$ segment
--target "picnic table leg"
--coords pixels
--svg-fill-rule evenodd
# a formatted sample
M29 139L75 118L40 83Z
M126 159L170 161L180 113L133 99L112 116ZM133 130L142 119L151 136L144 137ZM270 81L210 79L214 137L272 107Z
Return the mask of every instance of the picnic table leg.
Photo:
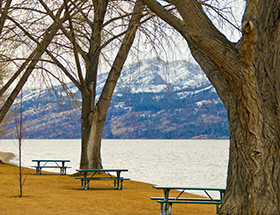
M86 180L81 180L81 188L82 190L86 190ZM87 173L85 172L84 174L84 178L87 178Z
M118 171L117 172L117 178L120 178L120 173L122 172ZM117 180L117 189L119 189L119 180Z
M82 190L87 190L87 181L85 180L81 180L81 186Z
M172 203L169 203L169 206L168 215L171 215Z
M165 208L165 205L168 203L159 203L161 204L160 209L160 215L167 215L167 208ZM171 215L172 203L169 203L168 210L168 215Z
M119 189L120 185L120 180L117 180L117 189Z
M165 189L164 192L164 201L168 201L169 195L169 193L170 189ZM164 203L164 215L167 215L168 208L168 204L166 203Z
M61 167L60 170L60 174L62 175L66 175L66 167Z
M123 180L118 179L117 182L115 180L114 182L118 184L117 185L115 188L118 190L122 190L123 184ZM121 183L120 184L120 182L121 182Z
M36 167L36 173L37 175L41 175L41 173L42 167Z
M40 161L37 161L36 173L37 175L41 175Z
M120 189L121 191L123 187L123 180L121 180L121 184Z
M217 215L219 211L219 207L217 203L216 208L216 213Z
M36 167L36 174L39 175L40 174L40 170L39 167Z
M61 172L62 175L66 175L66 170L65 163L66 162L62 161L62 165Z
M164 215L163 212L163 203L160 203L160 215Z
M220 192L220 198L223 203L224 194L225 196L225 191L223 190L218 191Z

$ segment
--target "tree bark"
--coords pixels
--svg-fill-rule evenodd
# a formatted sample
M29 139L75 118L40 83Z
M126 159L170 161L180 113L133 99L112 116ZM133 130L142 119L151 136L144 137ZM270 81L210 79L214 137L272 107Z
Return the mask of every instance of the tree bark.
M279 176L280 172L280 144L279 133L280 129L279 108L280 77L279 72L279 35L280 31L279 20L280 2L276 0L247 1L246 8L243 19L243 35L240 41L236 44L229 41L217 30L205 14L197 1L193 0L172 0L168 1L176 6L182 19L176 18L165 10L159 3L153 0L143 0L147 5L159 16L177 29L188 42L193 55L204 71L216 89L227 109L230 128L230 154L226 194L219 214L248 214L253 215L262 214L280 214L279 190L280 186Z

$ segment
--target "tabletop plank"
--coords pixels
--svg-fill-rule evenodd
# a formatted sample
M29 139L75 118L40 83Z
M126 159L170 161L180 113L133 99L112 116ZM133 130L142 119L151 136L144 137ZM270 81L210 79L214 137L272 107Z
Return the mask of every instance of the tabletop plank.
M50 160L45 160L35 159L37 160L32 160L32 162L70 162L70 160L54 160L56 159Z
M78 172L123 172L128 171L128 169L77 169Z
M172 189L177 190L200 190L204 191L202 190L213 191L224 191L227 189L223 188L208 188L192 187L167 187L157 186L153 186L153 188L160 189L167 189L174 190Z

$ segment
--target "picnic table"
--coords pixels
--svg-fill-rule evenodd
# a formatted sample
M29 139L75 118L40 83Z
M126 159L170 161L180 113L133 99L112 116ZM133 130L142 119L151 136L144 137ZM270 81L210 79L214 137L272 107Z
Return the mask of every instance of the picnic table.
M125 169L77 169L78 172L83 174L83 177L78 177L74 178L77 179L81 180L81 188L84 190L88 190L89 188L89 182L92 181L109 180L113 180L114 182L114 188L118 190L122 190L123 186L123 180L131 180L128 178L121 177L121 172L126 172L129 170ZM96 176L97 173L107 173L107 175L100 177ZM115 173L117 175L115 176L111 175L111 173Z
M66 162L70 162L70 160L42 160L36 159L38 160L32 160L32 162L36 162L37 164L37 166L31 166L36 168L36 173L37 175L41 175L41 172L42 168L60 168L60 174L62 175L66 175L66 168L72 168L65 165ZM50 163L55 163L52 165L46 165Z
M172 204L178 204L176 203L183 204L215 204L217 207L217 213L219 209L219 205L222 204L224 196L225 190L226 189L220 188L206 188L186 187L168 187L152 186L156 189L160 189L163 190L165 196L161 197L151 197L151 200L157 200L157 202L161 204L160 210L160 214L163 215L171 215ZM204 191L204 192L207 196L207 198L181 198L181 195L186 191L191 191L189 190L196 191ZM170 191L173 190L182 191L175 197L169 197ZM220 197L221 198L214 198L210 195L209 191L214 192L218 192Z

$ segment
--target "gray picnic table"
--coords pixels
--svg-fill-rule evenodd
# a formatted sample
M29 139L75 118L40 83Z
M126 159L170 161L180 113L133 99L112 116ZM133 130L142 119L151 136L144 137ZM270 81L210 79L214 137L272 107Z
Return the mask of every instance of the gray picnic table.
M32 162L36 162L37 164L37 166L31 166L36 168L36 173L37 175L41 175L41 172L42 168L59 168L60 170L60 174L62 175L66 175L66 168L72 168L65 165L66 162L70 162L70 160L54 160L56 159L49 160L35 159L37 160L32 160ZM48 164L53 163L50 165Z

